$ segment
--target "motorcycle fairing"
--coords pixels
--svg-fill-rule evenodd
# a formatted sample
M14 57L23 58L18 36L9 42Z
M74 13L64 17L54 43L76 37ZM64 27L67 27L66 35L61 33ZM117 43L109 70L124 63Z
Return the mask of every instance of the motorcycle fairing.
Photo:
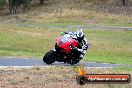
M58 47L63 49L63 52L67 53L71 52L72 48L71 46L78 47L78 43L74 38L73 40L70 36L66 35L64 36L62 36L57 39L56 44Z

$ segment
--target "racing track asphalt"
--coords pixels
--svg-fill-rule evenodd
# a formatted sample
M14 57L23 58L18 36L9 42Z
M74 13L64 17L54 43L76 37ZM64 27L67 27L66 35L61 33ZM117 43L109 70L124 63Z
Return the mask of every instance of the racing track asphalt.
M48 65L43 62L42 59L37 59L23 58L8 57L0 57L0 66L46 66L44 67L49 66L72 66L70 64L66 64L61 62L56 62L51 65ZM88 68L92 68L93 66L93 68L97 67L104 68L119 67L125 67L132 68L132 65L118 64L103 63L89 62L82 62L82 61L77 64L73 66L80 66L80 65L85 67Z
M100 25L92 26L88 25L86 26L76 25L72 26L74 25L64 26L50 26L52 25L48 26L40 24L35 24L37 25L33 24L15 24L18 26L26 27L30 27L33 28L31 27L35 28L33 27L41 28L45 28L43 27L50 28L64 28L71 29L76 28L89 29L99 29L103 30L101 29L106 30L132 30L132 27L128 27L114 26L110 26Z

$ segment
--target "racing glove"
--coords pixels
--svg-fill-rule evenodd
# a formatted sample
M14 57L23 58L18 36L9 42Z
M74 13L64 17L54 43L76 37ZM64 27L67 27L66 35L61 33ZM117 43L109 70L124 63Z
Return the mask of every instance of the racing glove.
M83 59L84 55L81 54L80 57L80 59Z
M83 53L83 49L79 49L79 47L77 50Z

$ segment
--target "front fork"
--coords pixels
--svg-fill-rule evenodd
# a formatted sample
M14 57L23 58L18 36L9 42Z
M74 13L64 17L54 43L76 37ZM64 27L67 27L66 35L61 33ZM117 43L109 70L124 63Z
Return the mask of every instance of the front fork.
M56 51L55 47L53 50L54 51Z

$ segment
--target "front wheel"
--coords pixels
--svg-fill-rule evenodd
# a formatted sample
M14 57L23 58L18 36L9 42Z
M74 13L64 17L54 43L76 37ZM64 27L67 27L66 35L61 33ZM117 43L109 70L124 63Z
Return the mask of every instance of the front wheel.
M47 52L43 58L43 61L47 64L51 64L55 62L56 58L56 52L53 50L49 50L51 51Z
M69 62L69 64L73 65L79 63L79 61L82 59L75 58L73 57Z
M74 52L70 54L72 55L68 55L70 56L66 59L68 59L68 63L72 65L79 63L79 61L82 59L78 56L80 56L80 52L76 51L72 51Z

